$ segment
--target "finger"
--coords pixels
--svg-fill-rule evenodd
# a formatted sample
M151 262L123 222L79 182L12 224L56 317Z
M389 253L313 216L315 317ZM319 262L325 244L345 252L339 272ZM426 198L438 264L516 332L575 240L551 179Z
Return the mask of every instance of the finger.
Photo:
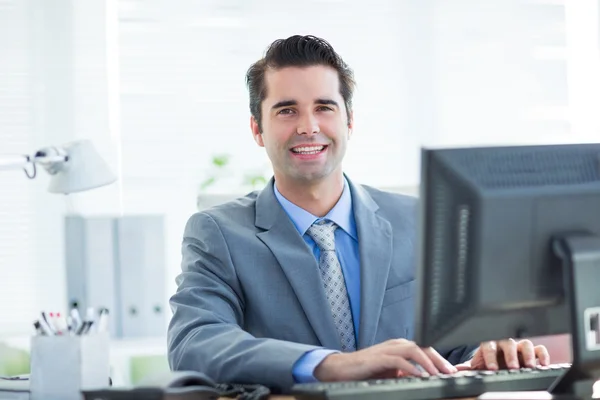
M550 364L550 356L548 351L546 347L542 345L539 345L534 347L534 351L535 355L539 361L542 366L546 366Z
M471 370L482 370L486 369L486 366L485 361L483 357L483 350L481 346L479 346L474 353L471 359L469 361L468 359L469 365Z
M517 347L518 353L521 356L524 366L532 368L535 367L536 357L534 348L533 343L529 340L525 340L518 341Z
M518 350L517 342L513 339L509 339L498 342L498 347L503 351L506 364L508 369L519 369Z
M423 350L424 352L429 358L433 363L436 368L441 372L447 374L451 374L457 372L457 369L449 362L443 357L433 348L430 347Z
M480 347L482 354L485 368L491 370L497 370L498 368L497 351L498 353L497 343L493 341L489 341L491 342L486 342L482 343Z
M458 371L471 370L472 368L471 361L466 361L466 362L459 364L455 365L455 367L457 370Z
M425 371L431 375L435 375L439 374L439 370L436 367L433 362L425 353L420 347L415 344L408 347L405 345L398 348L401 352L399 356L413 361L420 365Z
M399 356L387 355L382 356L382 361L385 366L388 370L395 370L397 375L400 370L404 375L409 374L407 375L421 376L422 374L421 370L417 367L404 358Z

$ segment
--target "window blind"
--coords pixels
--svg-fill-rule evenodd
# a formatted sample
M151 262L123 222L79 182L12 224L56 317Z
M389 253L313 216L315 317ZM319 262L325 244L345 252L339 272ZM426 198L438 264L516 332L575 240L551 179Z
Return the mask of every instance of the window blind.
M0 334L8 334L22 332L30 326L36 299L32 253L35 252L35 219L34 188L21 170L2 170L0 174ZM0 0L0 155L13 154L26 154L31 151L33 139L33 97L31 67L30 2L26 0Z

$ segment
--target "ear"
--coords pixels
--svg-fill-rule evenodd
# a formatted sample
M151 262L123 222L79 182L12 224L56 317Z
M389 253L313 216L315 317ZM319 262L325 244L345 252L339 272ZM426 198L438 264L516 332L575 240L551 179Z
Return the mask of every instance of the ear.
M255 141L260 147L264 147L263 135L262 134L259 127L258 123L254 117L255 116L251 116L250 121L250 127Z
M350 111L349 115L348 124L348 139L350 139L354 125L354 116L353 111Z

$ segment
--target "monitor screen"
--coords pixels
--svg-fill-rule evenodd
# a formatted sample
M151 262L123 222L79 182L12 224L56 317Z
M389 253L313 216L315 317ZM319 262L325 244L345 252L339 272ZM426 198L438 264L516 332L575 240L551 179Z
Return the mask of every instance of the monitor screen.
M415 340L419 345L445 348L507 338L531 337L571 332L570 312L564 281L565 266L553 249L556 238L574 234L600 235L600 144L562 145L423 150L422 155L419 243L418 253ZM596 283L596 292L600 292L600 283ZM591 293L593 289L581 287Z

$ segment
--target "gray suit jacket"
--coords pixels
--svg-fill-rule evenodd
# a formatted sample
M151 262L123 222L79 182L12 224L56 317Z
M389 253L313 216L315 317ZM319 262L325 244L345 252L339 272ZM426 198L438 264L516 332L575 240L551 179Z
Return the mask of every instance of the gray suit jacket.
M182 248L182 272L177 278L178 289L171 299L173 315L168 332L168 355L171 368L175 370L196 370L204 372L218 382L258 383L286 391L293 383L292 366L305 352L322 347L340 350L340 344L327 303L314 256L275 197L272 180L263 191L193 215L186 225ZM354 184L349 180L359 241L361 277L361 309L358 344L360 349L394 338L412 338L414 314L413 306L416 226L416 200L410 197L383 192L370 187ZM465 360L470 349L461 348L442 354L453 363Z

